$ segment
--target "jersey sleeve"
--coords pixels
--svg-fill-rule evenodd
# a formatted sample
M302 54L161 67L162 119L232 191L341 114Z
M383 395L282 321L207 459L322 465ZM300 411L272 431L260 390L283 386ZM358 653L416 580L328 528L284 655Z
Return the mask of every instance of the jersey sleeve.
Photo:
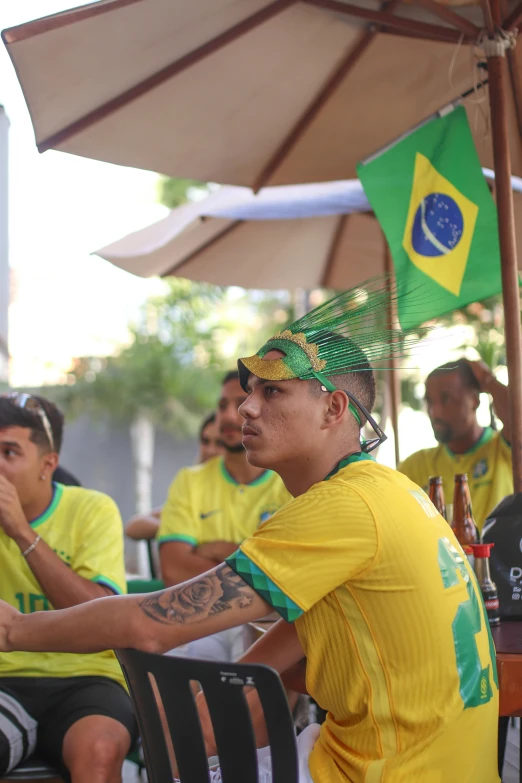
M200 520L194 509L194 505L191 501L187 471L182 469L174 479L170 486L167 499L162 509L160 525L156 538L159 544L171 541L181 542L196 546L200 540Z
M241 545L239 549L226 562L287 621L292 622L340 585L359 575L369 567L377 553L377 531L373 514L357 491L345 488L322 488L310 491L288 503Z
M97 492L95 496L86 503L81 523L78 527L78 543L71 561L71 566L78 575L91 581L107 586L116 594L126 593L126 583L124 557L123 523L116 503L109 497Z

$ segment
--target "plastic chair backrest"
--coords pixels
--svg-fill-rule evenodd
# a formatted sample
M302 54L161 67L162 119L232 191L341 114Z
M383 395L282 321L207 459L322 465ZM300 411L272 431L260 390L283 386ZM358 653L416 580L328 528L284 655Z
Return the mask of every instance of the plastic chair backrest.
M272 757L273 783L298 783L297 756L293 723L285 692L278 674L268 666L212 662L158 655L134 650L118 650L117 655L128 683L141 734L149 783L172 783L172 773L157 703L151 683L153 677L162 700L182 783L208 783L208 761L191 685L194 680L201 685L207 702L214 730L223 783L257 783L257 756L250 714L243 686L252 686L257 689L263 709Z

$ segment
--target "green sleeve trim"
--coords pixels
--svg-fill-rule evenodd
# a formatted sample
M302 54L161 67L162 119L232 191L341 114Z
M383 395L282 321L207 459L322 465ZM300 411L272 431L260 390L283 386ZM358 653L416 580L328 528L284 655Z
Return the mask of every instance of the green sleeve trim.
M191 536L182 534L171 534L169 535L161 536L156 539L159 545L167 542L171 542L175 541L189 544L196 547L199 543L197 539Z
M125 592L119 585L112 580L102 575L97 575L90 580L96 583L102 584L110 588L115 594L120 595L124 594Z
M279 587L256 565L239 549L224 561L251 587L266 601L288 622L293 622L303 614L303 610L281 591Z

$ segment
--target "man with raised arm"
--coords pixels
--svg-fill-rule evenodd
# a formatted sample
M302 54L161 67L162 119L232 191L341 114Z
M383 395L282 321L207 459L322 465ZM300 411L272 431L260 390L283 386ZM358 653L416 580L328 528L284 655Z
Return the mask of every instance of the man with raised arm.
M6 605L0 611L0 644L3 649L53 649L96 650L108 647L132 647L159 652L207 634L247 622L276 609L284 619L247 656L270 664L282 672L291 670L306 657L306 681L309 692L328 713L300 779L317 783L410 782L496 783L498 695L494 655L486 616L475 578L453 534L422 491L406 477L375 462L366 451L383 439L370 414L376 388L369 362L389 357L390 335L380 333L373 314L386 310L386 284L373 281L364 289L342 294L270 339L256 355L239 361L241 383L249 395L242 405L244 445L252 465L277 470L293 498L222 564L208 573L154 595L113 598L61 612L25 617ZM360 427L367 419L379 437L361 446Z
M442 477L446 503L452 502L454 487L454 474L467 473L474 517L480 533L488 515L503 498L513 492L513 485L508 406L508 388L497 380L489 367L484 362L461 359L438 367L429 374L426 381L426 400L427 410L438 445L433 448L422 449L412 454L399 465L398 470L427 491L429 477L436 474ZM495 412L504 425L499 433L490 426L482 427L477 420L480 392L491 393Z

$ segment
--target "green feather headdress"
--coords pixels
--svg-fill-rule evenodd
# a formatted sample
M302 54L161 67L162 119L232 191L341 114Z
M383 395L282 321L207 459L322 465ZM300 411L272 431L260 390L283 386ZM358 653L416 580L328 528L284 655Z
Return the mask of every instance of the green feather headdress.
M249 372L264 380L317 379L331 392L336 388L328 381L328 377L368 369L368 364L386 365L391 359L409 355L426 333L426 328L403 330L388 327L388 314L400 298L411 312L418 308L422 312L422 294L418 291L399 290L387 275L368 280L355 288L340 294L312 311L269 339L254 356L240 359L238 365L241 385L245 390ZM285 354L281 358L269 360L263 358L270 350L278 350Z

